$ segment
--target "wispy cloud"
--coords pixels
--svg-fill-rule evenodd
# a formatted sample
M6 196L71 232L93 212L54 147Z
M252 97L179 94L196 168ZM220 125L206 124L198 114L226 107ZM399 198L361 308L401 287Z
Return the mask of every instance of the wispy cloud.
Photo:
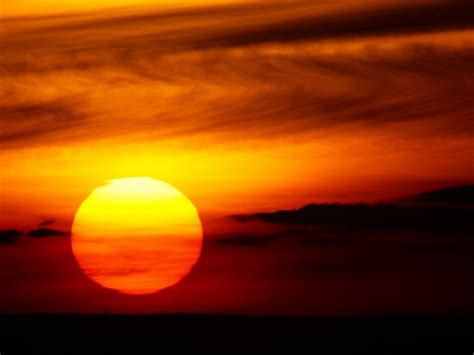
M415 136L468 137L474 133L471 99L474 92L467 78L474 72L474 42L472 38L474 7L471 1L428 1L414 4L406 0L387 4L336 2L332 4L314 3L268 3L231 5L220 7L172 10L142 13L136 12L41 18L20 18L4 20L1 41L0 71L4 79L0 106L3 129L0 140L5 147L17 147L26 144L44 144L119 136L139 137L145 139L212 136L229 140L261 137L292 137L304 134L327 136L348 128L362 130L385 127L389 133L393 124L410 124L410 134Z

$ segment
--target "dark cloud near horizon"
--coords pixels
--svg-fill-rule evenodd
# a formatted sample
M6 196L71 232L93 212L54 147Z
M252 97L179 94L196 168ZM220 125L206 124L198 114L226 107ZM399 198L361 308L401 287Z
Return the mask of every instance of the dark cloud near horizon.
M232 216L235 220L242 222L253 221L260 221L285 225L310 225L321 226L325 229L353 233L370 230L381 231L385 233L405 231L460 234L474 236L474 202L472 192L474 185L464 185L422 193L409 198L400 199L398 203L387 203L369 204L365 203L353 204L310 204L295 210L284 210Z
M387 243L392 248L401 248L411 252L447 250L456 249L458 243L463 243L465 238L474 241L474 199L472 194L474 185L460 185L420 193L412 196L407 196L388 203L366 204L368 203L348 204L335 203L311 204L298 209L229 216L233 220L242 223L243 231L221 235L208 239L209 243L229 247L262 247L270 245L300 245L323 247L349 247L360 246L369 241L373 247L387 248ZM247 222L260 222L278 227L276 231L261 233L262 227L256 228L252 224L245 228ZM450 240L439 243L443 236L448 236ZM390 241L395 237L396 243Z
M446 206L448 205L455 206L474 207L474 185L463 185L459 186L453 186L442 189L424 192L401 199L399 202L402 203L429 205L437 205Z
M55 221L45 220L46 224L44 222L40 223L38 228L31 230L27 232L21 230L15 229L10 229L0 230L0 245L8 245L16 243L20 237L25 236L36 238L62 237L66 237L70 236L70 233L63 231L46 227L45 226L49 225Z
M14 244L21 235L21 232L17 230L13 229L8 229L6 230L0 230L0 245L5 245Z
M29 231L27 235L34 238L55 237L57 236L62 237L70 236L70 233L59 230L54 229L45 227L41 227L41 228L34 229Z
M452 45L449 39L437 40L429 36L474 27L474 5L469 1L436 1L417 4L400 1L388 4L334 5L321 3L237 5L207 9L186 9L154 13L104 14L46 19L17 18L5 21L5 30L1 38L0 72L7 80L1 89L0 110L3 127L0 143L8 148L29 144L47 144L128 135L151 139L213 135L230 139L289 137L307 134L323 137L348 128L361 131L397 124L421 124L417 130L410 130L410 137L445 137L465 139L474 135L472 100L474 89L467 78L474 73L474 44L465 39L462 45ZM388 127L386 135L398 137L404 130L395 132ZM387 41L394 41L393 47L386 46ZM165 95L170 87L173 94Z
M359 204L311 204L295 210L283 210L272 212L232 216L237 220L243 222L247 221L258 220L269 223L331 226L335 228L355 232L359 230L400 231L412 231L440 233L457 233L474 235L474 210L466 208L418 207L399 206L392 204L377 204L373 205L361 203Z

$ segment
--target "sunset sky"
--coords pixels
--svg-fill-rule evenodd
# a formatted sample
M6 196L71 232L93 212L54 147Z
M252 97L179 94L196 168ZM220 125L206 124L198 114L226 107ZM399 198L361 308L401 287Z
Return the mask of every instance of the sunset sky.
M202 217L205 232L231 234L238 230L225 216L297 208L312 202L365 202L389 201L423 191L474 182L474 81L474 4L471 0L377 1L364 0L255 2L223 1L150 1L21 0L2 3L0 42L0 180L0 230L14 229L24 233L43 225L68 233L78 206L93 189L111 179L125 177L150 177L170 183L192 200ZM87 283L72 260L68 237L22 239L11 245L0 245L0 310L71 310L67 302L43 302L51 297L68 297L84 304L71 309L103 312L103 291ZM199 287L202 296L192 305L185 302L185 290L157 301L165 310L258 310L267 294L259 289L250 296L243 291L248 270L239 274L235 295L224 294L217 303L206 303L204 293L211 295L225 258L240 260L250 268L259 265L262 278L281 291L282 301L287 290L284 284L274 282L271 265L290 260L303 260L279 250L261 260L254 251L240 259L241 248L231 251L227 248L210 261L213 266ZM159 311L151 296L140 301L140 305L124 306L120 295L111 298L115 310ZM331 300L334 313L350 307ZM298 313L299 309L281 301L285 312ZM465 257L452 267L473 267ZM37 302L25 296L32 290L40 290ZM284 282L304 282L307 273ZM18 278L8 272L10 267L18 270ZM342 252L349 260L358 253ZM363 297L361 284L355 297ZM326 284L341 293L340 286ZM40 265L32 275L31 265ZM311 310L320 313L322 305ZM426 262L437 259L426 255Z

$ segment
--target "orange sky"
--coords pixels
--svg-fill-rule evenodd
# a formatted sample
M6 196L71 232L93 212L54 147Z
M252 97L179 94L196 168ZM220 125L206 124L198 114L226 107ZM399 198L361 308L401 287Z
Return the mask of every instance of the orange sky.
M0 38L0 69L2 77L0 103L2 126L0 134L2 227L27 227L47 218L69 223L78 205L92 189L115 177L148 176L169 182L186 193L202 213L224 214L299 206L312 201L343 201L376 200L474 179L472 100L474 89L468 78L473 72L473 34L460 19L466 10L447 1L425 1L415 6L404 0L385 5L380 2L289 3L244 5L233 3L223 7L185 9L133 8L107 12L92 12L74 16L40 17L50 10L93 10L90 2L47 2L11 2L3 9L8 16L28 11L31 17L5 20ZM431 14L442 12L444 17L435 21ZM123 1L115 5L129 5L133 2Z
M216 3L224 3L229 1L223 0L186 0L182 1L160 0L103 0L99 1L85 0L64 0L60 1L56 0L18 0L14 1L6 1L1 4L1 9L4 15L9 16L19 16L28 15L49 14L64 13L72 11L84 11L97 10L121 7L128 7L148 5L157 5L161 7L171 7L195 5L202 5ZM233 2L239 2L234 0Z

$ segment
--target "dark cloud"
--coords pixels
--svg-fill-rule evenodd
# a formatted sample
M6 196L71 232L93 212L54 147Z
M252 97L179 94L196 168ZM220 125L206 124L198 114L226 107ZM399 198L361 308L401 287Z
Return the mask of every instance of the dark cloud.
M269 42L291 42L301 40L346 37L368 36L398 33L410 33L424 31L450 30L461 28L468 28L474 26L474 4L470 1L464 0L452 1L423 2L418 4L410 3L396 2L383 6L369 6L360 8L349 8L333 13L318 14L318 10L321 4L309 5L300 12L298 18L284 19L270 23L251 25L243 29L237 26L237 30L231 30L210 38L209 46L238 46Z
M62 231L44 227L40 228L34 229L28 232L28 236L36 238L50 237L59 236L67 236L71 235L67 232Z
M456 208L407 207L388 204L379 204L375 205L365 204L311 204L296 210L284 210L273 212L233 216L238 220L243 222L253 220L259 220L271 223L291 224L328 225L338 228L354 228L354 232L358 229L399 230L431 231L435 232L474 233L474 211L470 209Z
M474 133L471 99L474 95L474 89L467 78L474 75L474 45L467 34L453 31L473 28L474 6L471 1L430 1L419 3L399 1L389 3L312 3L233 5L219 7L140 13L107 14L103 12L85 16L44 18L19 18L6 21L0 40L3 50L0 56L0 73L5 79L0 105L3 127L0 142L8 148L25 144L45 144L128 135L152 140L170 137L213 135L227 139L287 137L309 134L313 137L333 135L335 131L358 130L386 127L386 136L470 138ZM405 130L393 131L391 124L413 125Z
M416 195L400 199L399 203L419 204L426 205L449 205L470 207L474 207L474 185L463 185L461 186L454 186L443 189L421 193Z
M0 230L0 245L4 245L11 244L15 243L20 236L22 235L21 231L13 229L10 229L6 230Z
M295 210L284 210L274 212L232 216L242 222L256 220L272 223L295 225L320 225L348 232L356 232L362 230L377 230L386 232L395 231L409 231L443 233L458 233L470 235L474 235L474 208L428 206L416 207L384 203L374 204L358 203L360 204L311 204ZM439 190L419 195L423 196L440 197L433 201L438 203L440 199L449 200L461 190L466 191L471 190L473 186L464 186L462 187Z
M6 146L13 144L19 141L28 141L33 143L37 140L41 141L46 137L49 139L55 139L64 132L71 131L73 127L77 126L79 118L78 109L75 104L70 100L62 99L48 102L39 102L24 104L10 105L6 103L2 106L0 102L0 122L4 128L0 134L0 143Z
M387 4L361 1L358 5L336 1L332 5L319 2L294 3L236 4L230 6L187 9L149 13L113 14L109 17L103 17L93 18L89 16L58 19L57 24L35 28L34 32L20 29L17 33L19 41L8 41L8 43L20 43L33 34L36 38L49 37L57 41L65 40L68 33L77 34L92 32L99 34L89 45L92 49L108 46L112 49L122 49L134 41L133 49L154 47L153 53L158 53L207 49L225 47L236 47L273 42L289 42L340 37L351 37L447 30L470 28L474 25L474 4L468 0L444 0L415 3L406 1L393 1ZM120 33L113 33L109 29L118 29ZM146 31L151 27L154 31Z

